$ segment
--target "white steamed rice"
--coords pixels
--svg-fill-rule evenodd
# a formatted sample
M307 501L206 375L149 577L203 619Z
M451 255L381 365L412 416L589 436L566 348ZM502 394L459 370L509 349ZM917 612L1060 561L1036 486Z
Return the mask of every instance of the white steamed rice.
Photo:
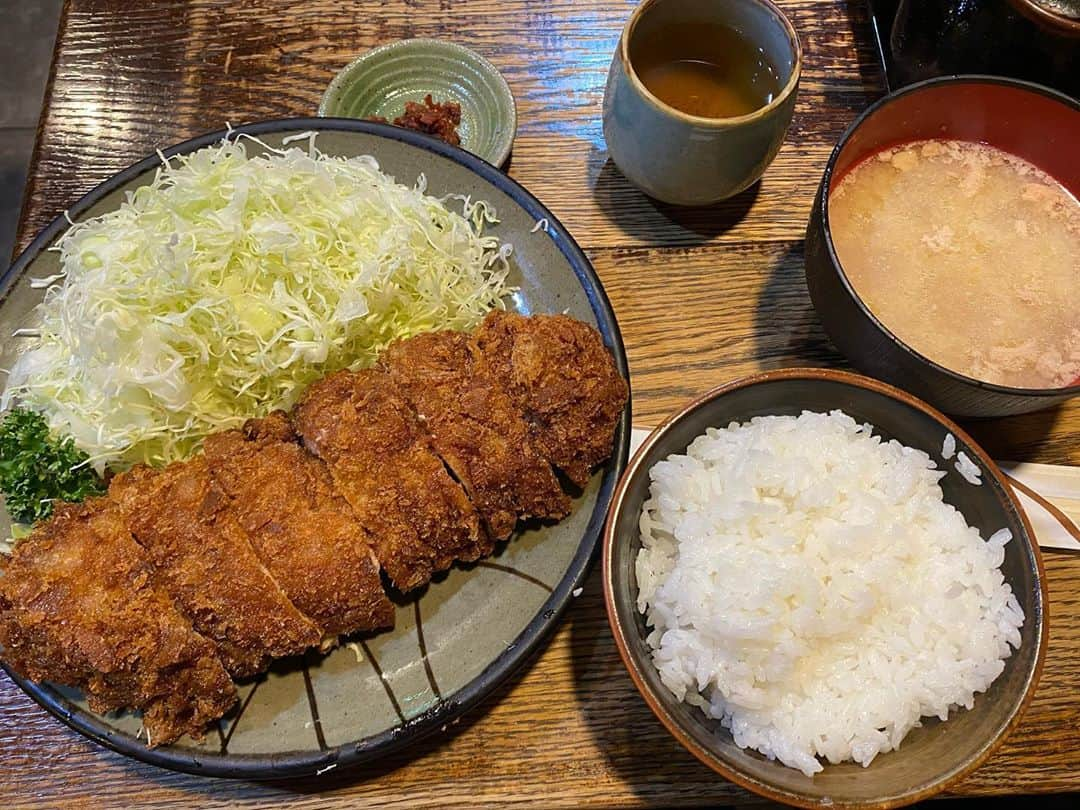
M662 681L674 694L730 727L735 741L810 775L823 769L820 759L868 764L878 753L893 750L924 715L944 719L955 706L972 707L975 693L984 691L1004 669L1004 661L1019 644L1024 614L1000 570L1011 533L1003 528L984 541L955 508L944 503L938 482L943 475L926 453L871 435L871 428L837 411L789 417L762 417L700 435L683 455L673 455L650 469L652 486L640 520L642 548L636 561L638 606L654 629L647 638Z
M951 433L947 433L943 442L942 455L943 459L948 460L952 458L956 451L956 442L955 438Z
M965 452L961 451L957 455L957 460L954 467L967 482L974 485L981 485L981 469L969 458Z

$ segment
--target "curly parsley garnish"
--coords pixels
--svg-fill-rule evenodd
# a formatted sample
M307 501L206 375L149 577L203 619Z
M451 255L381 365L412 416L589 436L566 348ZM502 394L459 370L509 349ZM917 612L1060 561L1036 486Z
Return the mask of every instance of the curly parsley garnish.
M85 465L88 456L76 447L71 437L57 437L52 435L44 418L38 413L22 408L14 408L4 415L0 425L0 489L4 494L8 510L13 520L23 523L32 523L51 515L54 500L78 502L103 490L102 482L91 468Z

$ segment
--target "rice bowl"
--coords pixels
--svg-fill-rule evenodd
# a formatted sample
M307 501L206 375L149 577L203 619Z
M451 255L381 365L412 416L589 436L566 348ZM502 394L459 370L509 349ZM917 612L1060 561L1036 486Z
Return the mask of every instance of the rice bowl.
M1034 698L1048 643L1046 576L1032 530L1002 471L960 426L918 398L879 381L861 375L825 368L794 368L759 373L718 386L677 410L647 437L630 460L609 509L603 547L602 578L608 618L621 659L644 703L675 741L721 777L771 800L808 808L831 807L835 810L885 810L929 798L958 783L987 760L1017 726ZM797 416L805 410L827 413L838 408L861 424L870 423L884 442L893 439L929 454L947 474L939 480L944 502L956 508L984 539L1007 527L1013 536L1005 546L1001 571L1024 613L1020 646L1004 661L1004 670L984 693L976 695L973 708L952 712L946 722L930 716L910 731L899 749L877 756L867 768L853 761L826 765L811 777L751 748L737 746L731 729L690 703L678 699L660 678L648 639L653 630L637 606L639 587L635 567L642 545L640 523L643 506L650 498L650 468L673 454L685 454L692 441L709 428L745 422L762 415ZM981 470L981 485L973 485L940 456L947 433Z
M653 661L666 688L731 729L736 745L753 748L810 776L824 768L818 758L834 763L852 760L866 766L880 753L895 749L924 715L945 720L956 707L968 708L1004 669L1004 661L1019 644L1024 614L1000 570L1011 532L1004 527L984 541L955 508L944 503L938 482L944 475L926 453L874 436L869 427L838 411L759 418L698 436L683 454L674 454L650 468L651 488L640 521L642 548L637 557L638 609L648 616Z

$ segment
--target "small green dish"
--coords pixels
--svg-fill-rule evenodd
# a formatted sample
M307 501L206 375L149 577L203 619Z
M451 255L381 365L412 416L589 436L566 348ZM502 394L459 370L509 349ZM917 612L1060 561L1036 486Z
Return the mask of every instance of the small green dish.
M467 48L450 42L420 38L399 41L374 48L354 60L337 75L324 93L318 111L319 116L365 119L378 116L391 121L403 113L406 101L421 101L429 93L436 102L454 101L461 105L461 123L458 129L462 148L496 166L501 166L509 158L517 123L515 104L509 86L492 63Z

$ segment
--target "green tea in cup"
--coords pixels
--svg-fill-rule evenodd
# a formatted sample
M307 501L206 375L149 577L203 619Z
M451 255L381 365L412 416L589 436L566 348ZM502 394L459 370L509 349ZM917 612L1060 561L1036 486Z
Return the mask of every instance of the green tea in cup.
M631 63L647 90L663 102L689 115L710 118L728 118L746 115L768 105L781 90L779 72L762 49L729 26L721 24L673 23L666 27L633 41L630 51Z

